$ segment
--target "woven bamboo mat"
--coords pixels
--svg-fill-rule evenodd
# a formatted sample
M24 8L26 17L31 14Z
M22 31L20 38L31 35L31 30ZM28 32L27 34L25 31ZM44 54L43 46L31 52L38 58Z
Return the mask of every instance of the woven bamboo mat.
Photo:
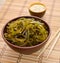
M37 1L44 3L46 5L47 9L46 13L45 13L44 17L41 18L44 20L50 25L51 29L51 35L50 40L52 38L55 33L58 29L59 27L60 29L60 0L6 0L6 1L3 7L1 8L0 13L0 63L60 63L60 39L58 40L53 50L49 56L49 57L47 60L46 57L47 56L49 49L50 51L51 44L52 46L52 42L47 49L46 49L44 53L40 58L41 59L37 59L37 57L42 49L36 52L31 54L32 55L26 55L18 53L14 51L10 48L9 47L3 40L1 35L1 31L5 23L10 20L16 17L24 15L25 16L26 15L30 15L28 9L29 4L35 2L39 2Z

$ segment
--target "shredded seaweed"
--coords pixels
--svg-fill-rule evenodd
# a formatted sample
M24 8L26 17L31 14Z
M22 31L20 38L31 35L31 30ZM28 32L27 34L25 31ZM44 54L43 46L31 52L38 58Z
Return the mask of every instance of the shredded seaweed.
M34 18L20 18L16 20L9 23L8 24L6 27L6 32L4 34L5 38L13 44L17 45L22 47L23 45L25 47L26 45L26 47L31 46L37 45L38 44L42 42L46 39L48 35L48 31L46 30L47 26L46 28L45 24L35 20Z

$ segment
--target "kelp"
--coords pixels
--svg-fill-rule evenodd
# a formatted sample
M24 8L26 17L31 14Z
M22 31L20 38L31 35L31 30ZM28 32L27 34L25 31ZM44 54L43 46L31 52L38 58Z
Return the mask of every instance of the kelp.
M4 33L4 35L6 39L13 44L20 46L21 46L21 47L24 46L25 47L26 46L27 47L27 46L33 46L38 44L44 41L47 38L48 35L48 31L46 30L47 27L45 25L44 23L39 22L39 20L36 20L34 18L20 18L16 20L9 23L8 23L8 25L6 26L6 32ZM45 27L46 27L46 28Z

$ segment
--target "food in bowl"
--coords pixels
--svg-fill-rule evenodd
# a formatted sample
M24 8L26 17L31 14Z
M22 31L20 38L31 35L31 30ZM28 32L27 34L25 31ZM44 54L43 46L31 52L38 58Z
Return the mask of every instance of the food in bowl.
M46 10L46 6L43 4L39 2L36 2L34 3L29 6L29 10L30 14L34 16L43 17L44 13L45 15Z
M6 39L6 40L15 45L22 47L27 47L34 46L41 43L45 40L46 40L48 36L48 32L47 27L45 24L46 23L44 23L39 20L37 20L33 18L28 18L22 17L20 18L19 18L13 21L9 22L5 28L4 36Z

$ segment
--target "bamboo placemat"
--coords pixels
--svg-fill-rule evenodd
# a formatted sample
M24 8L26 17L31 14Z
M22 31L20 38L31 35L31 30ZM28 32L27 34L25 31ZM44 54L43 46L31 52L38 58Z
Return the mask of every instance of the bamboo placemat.
M50 25L51 29L51 36L49 40L50 40L58 29L59 27L60 29L60 6L59 8L60 4L60 0L6 0L6 1L3 7L1 8L0 13L0 63L60 63L60 38L58 41L53 50L48 59L46 59L46 57L48 53L48 51L49 51L52 44L53 43L51 43L44 53L40 58L41 59L37 59L38 54L39 56L40 50L30 55L26 55L18 53L14 51L10 48L9 47L3 40L1 35L1 31L5 23L10 20L16 17L24 15L25 16L26 15L30 15L28 9L29 4L35 2L39 2L37 1L44 3L46 5L47 9L46 13L45 13L44 17L41 18L44 20Z

